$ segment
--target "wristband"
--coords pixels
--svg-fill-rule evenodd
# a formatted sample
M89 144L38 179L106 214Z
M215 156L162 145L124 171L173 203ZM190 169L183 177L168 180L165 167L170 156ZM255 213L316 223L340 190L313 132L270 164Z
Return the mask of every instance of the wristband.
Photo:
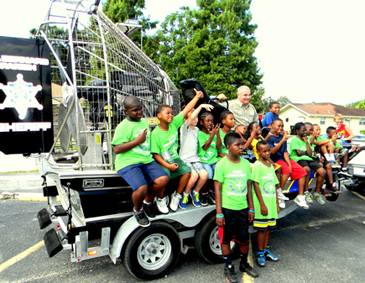
M249 212L254 213L255 213L255 210L253 210L249 209Z
M274 135L270 132L267 134L272 135Z
M224 216L224 214L216 214L216 218L223 218Z

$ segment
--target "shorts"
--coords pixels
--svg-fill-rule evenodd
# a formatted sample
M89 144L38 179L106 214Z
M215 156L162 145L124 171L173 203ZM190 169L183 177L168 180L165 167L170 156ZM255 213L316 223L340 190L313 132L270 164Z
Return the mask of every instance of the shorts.
M135 191L139 188L144 185L152 185L153 181L163 176L167 176L164 170L163 171L156 161L151 162L146 164L133 164L119 170L118 172L123 179L132 187L133 191Z
M302 177L307 175L307 173L303 167L298 164L298 163L291 159L290 158L291 167L292 165L291 179L294 180L300 179ZM290 170L288 164L283 160L278 160L276 163L280 165L281 165L282 170L282 174L290 174Z
M225 218L225 224L223 227L219 227L218 233L220 238L220 244L229 244L233 240L238 244L242 246L247 246L249 243L249 236L248 229L249 225L248 216L248 208L240 210L233 210L222 208L223 213Z
M161 167L166 173L170 179L176 178L181 176L187 173L190 173L191 171L190 167L179 158L174 158L176 159L173 159L172 163L176 163L178 164L178 168L174 171L173 172L161 165L160 165Z
M203 173L201 172L206 171L202 164L203 163L197 162L186 162L186 165L188 165L193 173L193 171L196 172L198 174Z
M314 160L300 160L297 162L300 166L304 167L306 166L310 168L310 170L315 171L315 172L319 169L323 167L316 161Z
M202 163L202 164L204 168L208 173L208 179L213 179L215 168L217 163L210 164L206 163Z
M272 230L276 228L276 219L272 218L273 219L254 219L253 224L254 229L257 230L261 231Z
M327 161L326 158L324 158L323 165L324 168L326 165L330 163L330 162ZM313 160L319 163L320 163L320 161L318 157L312 157Z

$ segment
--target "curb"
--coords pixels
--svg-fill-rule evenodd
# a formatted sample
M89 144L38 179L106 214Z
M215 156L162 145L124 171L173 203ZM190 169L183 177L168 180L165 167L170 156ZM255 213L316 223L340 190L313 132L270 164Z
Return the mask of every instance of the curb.
M44 201L44 202L48 201L46 196L45 198L42 193L12 193L2 192L4 193L0 194L0 200L12 200L31 201L40 201L40 202ZM57 197L57 201L60 201L60 199L58 195Z

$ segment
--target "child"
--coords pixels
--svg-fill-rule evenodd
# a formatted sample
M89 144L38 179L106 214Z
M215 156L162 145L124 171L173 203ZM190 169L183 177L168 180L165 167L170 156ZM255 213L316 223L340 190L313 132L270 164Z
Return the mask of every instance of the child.
M151 151L155 160L157 161L170 178L180 177L180 178L177 190L172 194L172 198L170 202L170 206L171 210L176 211L182 196L181 194L185 187L190 177L190 169L179 157L177 153L178 143L178 128L184 124L184 119L193 108L198 100L203 97L203 93L194 89L196 95L174 119L171 107L166 105L159 106L157 110L157 116L160 121L160 125L154 129L151 135ZM164 198L165 203L168 201Z
M247 126L243 125L239 125L235 128L235 132L236 132L240 135L242 140L245 145L247 141L244 137L247 135L248 130ZM243 151L242 157L246 159L251 163L253 163L256 159L256 158L253 152L248 148L245 148L247 149Z
M220 125L218 123L214 128L214 119L211 113L205 112L201 114L199 120L200 120L201 131L198 132L198 155L204 167L208 173L208 178L209 180L213 179L214 170L217 163L219 161L218 156L218 150L220 150L222 142L220 137L219 130ZM201 203L204 207L208 204L208 196L214 204L215 201L212 193L208 194L207 185L203 190L202 194Z
M225 135L232 131L232 127L233 129L235 125L235 121L233 113L229 111L223 111L220 116L220 120L223 125L223 126L219 131L222 142L224 139ZM218 156L221 158L227 155L227 149L224 144L223 142L220 151L219 149Z
M271 127L272 125L272 123L275 118L279 118L280 107L278 103L279 102L272 101L274 102L270 102L269 107L269 111L271 111L267 113L262 121L262 124L266 127Z
M283 132L283 121L279 118L275 118L272 123L272 128L270 129L268 142L270 147L272 161L281 166L282 173L280 177L280 187L284 188L289 176L291 176L291 180L298 180L298 195L303 195L304 190L305 178L307 173L298 163L293 160L289 158L289 155L287 151L287 141L288 139L286 131ZM283 206L284 200L289 200L283 194L281 189L277 190L280 208L285 208L285 202ZM300 206L304 208L308 209L307 204L296 199L296 203Z
M252 179L254 188L253 199L255 210L255 214L253 224L255 230L257 230L257 243L258 247L257 258L257 264L261 267L265 267L267 258L275 262L279 260L277 256L273 255L269 250L268 241L269 243L269 230L275 229L276 225L276 221L279 211L278 197L275 188L275 186L278 182L273 166L267 162L270 157L270 149L269 144L263 140L258 142L256 146L259 157L252 167Z
M351 143L351 139L354 138L354 135L352 131L347 125L343 124L343 117L340 113L336 113L334 117L334 121L336 124L336 128L337 134L342 144L343 143Z
M224 143L228 150L228 154L216 166L214 178L214 183L216 198L216 222L219 227L219 231L222 254L226 264L224 270L225 277L228 282L237 282L237 277L232 264L230 244L235 235L235 242L239 245L240 253L240 271L244 272L253 277L258 277L257 272L251 267L247 261L249 243L248 224L253 221L255 211L253 207L251 181L251 171L249 162L241 157L243 149L243 143L239 134L235 133L228 133L224 139Z
M150 220L146 217L155 218L155 205L153 201L155 196L158 195L157 202L157 207L161 213L166 213L166 208L161 203L161 198L163 198L164 190L169 180L167 175L154 160L150 151L150 137L151 133L147 121L141 118L143 114L142 108L139 100L135 97L127 97L124 102L124 110L127 116L116 128L114 137L112 143L114 152L116 153L115 164L116 170L127 183L131 186L133 191L132 196L132 200L134 207L133 213L139 225L145 227L150 226Z
M319 194L325 178L326 172L319 163L311 158L312 154L312 150L309 144L306 127L304 123L298 123L294 125L294 130L297 135L292 140L290 144L290 157L305 169L307 173L304 190L304 196L298 194L296 203L300 206L305 208L304 204L305 200L308 203L313 203L312 198L314 198L317 202L321 204L325 204L325 203L320 194ZM312 196L308 190L308 184L310 176L310 170L317 172L317 181L315 191Z
M191 175L184 192L183 197L180 201L179 206L182 209L186 209L188 200L190 192L192 199L192 204L196 207L200 207L201 205L199 198L199 194L200 190L204 185L208 178L208 172L204 168L200 161L198 154L198 141L197 134L199 130L196 126L198 122L198 115L203 107L209 112L214 106L207 104L201 104L197 109L192 112L188 113L188 118L185 122L180 128L181 146L179 154L180 158L190 167L191 171ZM195 188L192 192L191 189L196 184Z
M328 139L330 140L331 150L336 156L337 154L337 164L340 164L340 158L342 158L342 171L347 171L348 153L348 149L344 149L342 144L338 141L338 137L336 131L337 130L333 127L331 126L326 129Z
M318 149L323 155L326 159L328 161L332 163L335 161L333 153L334 151L334 147L331 142L333 142L337 139L335 134L331 139L331 140L328 139L328 135L324 135L324 137L321 136L321 129L319 125L317 124L313 124L313 132L315 135L314 143L317 145ZM335 130L334 126L332 128Z

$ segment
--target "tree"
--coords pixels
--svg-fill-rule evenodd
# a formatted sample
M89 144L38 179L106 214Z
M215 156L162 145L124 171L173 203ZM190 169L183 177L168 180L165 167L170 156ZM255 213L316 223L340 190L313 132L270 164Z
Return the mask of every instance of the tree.
M361 100L356 102L352 102L348 104L345 105L345 107L349 108L364 109L365 109L365 99L363 100Z
M211 96L222 92L230 99L236 98L236 90L241 85L246 85L250 87L253 94L261 83L262 75L259 70L256 59L253 54L258 44L253 34L257 26L250 23L252 17L249 11L251 0L197 0L198 10L191 10L187 7L183 7L181 12L170 14L161 25L162 29L158 33L157 39L161 42L159 52L160 64L177 86L182 79L196 78L205 88Z

